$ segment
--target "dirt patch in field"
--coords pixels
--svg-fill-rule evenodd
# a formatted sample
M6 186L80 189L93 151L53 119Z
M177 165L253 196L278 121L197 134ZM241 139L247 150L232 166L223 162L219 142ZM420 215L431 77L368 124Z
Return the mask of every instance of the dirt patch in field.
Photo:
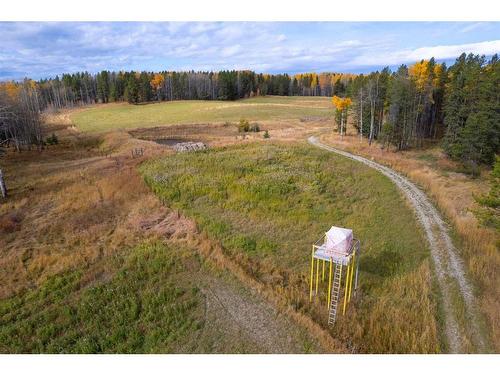
M177 211L166 209L168 208L161 207L151 214L144 216L135 216L130 218L130 223L138 229L145 231L152 232L166 239L182 239L196 232L196 225L190 220L184 217Z
M280 313L272 306L243 288L224 282L217 278L206 278L202 284L201 290L206 299L206 325L204 335L212 335L215 327L223 327L230 336L243 338L248 346L245 351L257 353L301 353L320 350L301 329L296 329L288 317Z
M272 140L288 141L303 141L304 138L319 131L323 131L332 127L332 122L328 117L309 117L298 120L284 121L264 121L258 122L260 132L252 132L242 133L238 131L237 123L214 123L198 124L176 125L167 125L158 127L134 129L128 132L132 137L143 140L169 144L175 142L198 141L203 142L213 147L245 143L256 141L265 141L264 136L266 129Z

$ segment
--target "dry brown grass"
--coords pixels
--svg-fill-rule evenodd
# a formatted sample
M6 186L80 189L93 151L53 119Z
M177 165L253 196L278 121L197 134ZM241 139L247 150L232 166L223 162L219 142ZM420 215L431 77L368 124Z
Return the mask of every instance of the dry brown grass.
M38 285L52 275L85 264L89 264L111 254L121 247L133 245L142 237L142 233L130 224L130 218L138 213L144 214L161 206L150 193L137 173L135 166L140 160L131 158L130 148L134 146L141 147L141 141L130 138L125 142L122 135L109 136L102 144L91 142L85 137L61 133L62 143L41 153L34 151L17 153L11 152L1 161L11 196L0 205L0 250L0 298L4 298L22 290ZM119 150L111 157L102 156L105 148L114 148ZM148 145L148 151L155 152L154 146Z
M488 173L484 170L480 178L472 179L461 173L456 172L460 167L448 158L436 147L431 149L402 152L395 152L384 150L378 145L374 144L370 147L366 141L360 141L358 136L346 136L342 139L338 135L330 133L320 137L324 142L345 150L370 158L388 166L405 175L418 184L426 191L452 225L457 236L459 249L472 279L475 284L480 307L487 319L487 330L492 342L495 352L500 352L500 295L499 286L500 254L498 250L499 236L493 229L482 226L473 213L478 208L474 196L488 191Z

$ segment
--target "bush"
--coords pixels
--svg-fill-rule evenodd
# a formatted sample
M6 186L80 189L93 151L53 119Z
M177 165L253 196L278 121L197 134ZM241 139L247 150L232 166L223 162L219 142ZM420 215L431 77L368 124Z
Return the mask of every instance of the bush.
M481 173L481 170L479 166L476 162L472 160L468 160L467 162L466 160L458 170L460 172L470 176L470 177L475 178L479 177Z
M254 123L250 124L248 120L244 119L241 119L239 122L238 126L238 130L240 133L243 132L260 132L260 127L258 123Z
M268 132L268 130L265 130L263 137L266 139L270 138L270 136Z
M496 160L490 179L490 189L489 193L474 197L477 203L481 204L481 208L473 211L483 224L500 230L500 156L496 156Z
M250 128L250 124L249 124L248 120L244 119L242 119L239 121L238 130L240 132L248 132Z
M250 127L249 131L254 132L260 132L260 128L258 124L259 123L252 123Z
M54 132L50 137L47 138L45 143L48 145L54 145L58 144L58 139Z

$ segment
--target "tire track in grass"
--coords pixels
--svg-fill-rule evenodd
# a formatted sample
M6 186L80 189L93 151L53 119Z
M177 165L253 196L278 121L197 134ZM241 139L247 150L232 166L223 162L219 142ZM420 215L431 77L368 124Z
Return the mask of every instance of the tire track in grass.
M322 144L316 136L310 136L307 141L312 145L362 163L378 171L388 177L406 196L413 208L428 240L437 280L442 296L442 302L444 314L444 328L449 353L459 353L467 350L464 346L467 341L467 334L469 330L477 351L482 352L486 350L486 341L479 326L479 315L470 282L466 278L463 264L452 242L447 225L438 211L424 192L406 178L389 168L366 158ZM463 304L467 320L460 319L457 304L455 299L458 290L459 303ZM467 328L465 323L470 324Z

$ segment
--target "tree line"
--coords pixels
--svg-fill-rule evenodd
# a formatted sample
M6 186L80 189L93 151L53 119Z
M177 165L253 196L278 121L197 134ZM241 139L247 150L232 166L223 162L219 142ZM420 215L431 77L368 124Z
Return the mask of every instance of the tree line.
M131 103L180 100L232 100L265 95L298 96L333 96L333 103L337 110L334 116L343 135L349 116L360 137L366 137L370 144L376 139L385 147L392 146L398 150L422 146L426 140L440 140L446 153L453 158L467 162L492 164L499 147L500 120L499 91L499 63L496 55L489 60L482 56L463 54L449 67L432 59L421 61L409 66L401 65L394 73L388 68L368 74L306 73L293 75L283 74L259 74L249 70L209 72L178 72L174 71L152 72L116 72L104 71L94 74L82 72L35 81L27 79L22 82L0 82L0 142L13 142L18 149L25 145L43 145L40 127L40 112L46 109L125 101Z
M252 71L233 71L214 72L177 72L173 71L155 72L118 72L102 71L96 74L85 72L70 74L64 74L51 79L45 79L37 82L44 107L52 107L59 108L78 105L126 101L130 103L139 103L155 101L188 100L234 100L262 95L273 95L288 96L292 95L317 96L345 95L347 86L354 76L337 73L309 73L292 76L285 74L258 74Z
M360 137L366 137L370 144L375 140L380 141L384 147L392 146L397 150L404 150L414 147L422 147L426 140L441 141L444 150L451 158L467 163L476 164L480 163L492 165L500 146L500 65L497 54L487 61L484 56L462 54L449 68L443 63L438 63L433 59L421 61L409 66L402 65L393 73L388 68L365 75L361 74L349 81L344 98L352 98L352 105L348 102L349 110L345 109L345 102L334 97L334 101L340 132L342 128L341 121L345 123L347 114L352 115L352 122L356 128Z

